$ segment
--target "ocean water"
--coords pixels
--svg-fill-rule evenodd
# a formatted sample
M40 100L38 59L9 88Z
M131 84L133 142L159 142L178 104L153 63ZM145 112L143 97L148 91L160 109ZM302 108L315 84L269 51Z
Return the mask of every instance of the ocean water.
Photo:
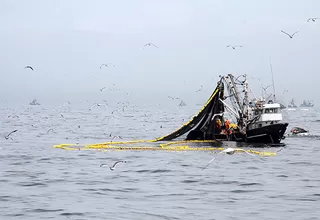
M287 137L283 142L286 147L258 148L256 150L277 152L277 156L270 157L252 156L242 153L231 155L220 154L206 170L201 169L214 157L214 152L116 151L104 151L91 150L70 151L53 148L54 144L69 143L78 143L82 144L97 143L113 140L126 140L149 139L162 136L175 130L197 113L201 106L130 106L125 107L119 106L96 107L89 110L90 106L75 106L71 105L53 106L25 106L11 107L5 104L0 110L1 125L0 130L0 220L13 219L131 219L233 219L319 219L320 189L320 114L316 109L283 110L284 120L290 123L288 130L294 126L300 126L310 131L310 137ZM118 160L126 160L127 163L118 164L112 172L108 167L99 167L103 163L111 165ZM223 147L238 147L234 142L224 142ZM14 129L18 130L7 139L3 138ZM245 149L251 149L254 145L247 145Z

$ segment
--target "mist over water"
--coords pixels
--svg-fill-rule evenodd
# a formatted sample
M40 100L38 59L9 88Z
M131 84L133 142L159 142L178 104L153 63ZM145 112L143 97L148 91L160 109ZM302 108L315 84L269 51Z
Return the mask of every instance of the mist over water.
M67 107L42 105L11 108L1 108L0 113L1 122L0 133L3 137L15 128L19 130L7 140L0 138L0 184L0 219L7 219L287 219L317 219L320 213L316 208L320 195L317 190L320 184L319 167L320 115L317 110L309 110L283 111L284 121L290 121L289 130L294 126L300 126L310 130L311 137L287 137L283 142L287 145L283 148L257 148L261 151L279 151L275 157L252 157L244 153L217 156L216 160L205 170L201 170L214 156L213 152L118 151L105 151L91 150L70 151L53 148L53 145L63 143L77 143L84 144L105 142L111 140L110 134L120 136L125 140L150 139L164 135L178 128L201 108L200 106L138 106L125 108L111 114L116 107L96 107L89 110L91 105L73 106L72 104ZM118 164L115 170L111 171L108 167L100 167L101 162L111 165L118 160L126 160L127 163ZM237 143L225 142L221 147L237 147ZM253 144L243 147L252 149Z
M320 114L318 109L319 96L316 89L319 83L320 19L307 22L310 17L319 17L320 0L262 1L212 1L170 0L152 1L64 0L46 1L36 0L24 1L0 0L0 220L13 219L31 220L36 219L138 219L231 219L319 219L320 182L319 169ZM265 145L243 144L224 142L221 147L240 147L262 151L277 152L277 156L268 157L250 156L244 153L229 155L220 154L206 170L201 169L215 156L214 152L116 151L82 150L72 151L53 148L55 144L68 143L83 145L109 141L148 140L171 133L189 120L200 110L215 88L220 76L230 74L238 76L246 73L251 90L250 98L276 95L276 101L286 106L292 98L298 106L305 100L315 100L315 109L283 110L284 121L289 123L288 130L297 125L311 132L309 137L288 137L283 141L285 147L269 147ZM99 167L102 163L111 165L118 160L127 160L112 171L107 167ZM35 106L28 105L34 98L42 105ZM291 34L297 32L291 39L280 30ZM158 47L145 47L150 42ZM226 45L242 45L235 49ZM159 143L150 143L149 146L157 147ZM103 63L113 64L100 68ZM187 106L178 106L183 101ZM17 130L8 137L9 132Z

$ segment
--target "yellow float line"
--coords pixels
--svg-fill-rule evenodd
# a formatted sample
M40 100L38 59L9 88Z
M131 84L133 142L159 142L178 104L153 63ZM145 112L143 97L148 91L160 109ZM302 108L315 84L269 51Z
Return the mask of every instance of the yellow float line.
M189 143L221 143L215 140L185 140L183 141L177 141L169 142L164 144L160 144L160 147L166 147L170 145L176 144Z
M100 144L87 145L84 147L77 147L77 145L71 144L67 144L55 145L54 148L58 148L66 150L88 150L92 149L111 150L116 150L120 151L127 150L138 150L143 151L147 150L152 151L218 151L216 150L221 151L227 149L225 148L219 147L221 148L213 147L190 147L186 145L184 146L169 146L167 145L177 144L177 142L170 142L160 147L144 146L116 146L112 145ZM276 156L276 152L262 152L254 150L247 150L247 152L255 154L262 156ZM208 141L180 141L183 142L210 142ZM236 149L237 152L243 152L246 150L240 149Z

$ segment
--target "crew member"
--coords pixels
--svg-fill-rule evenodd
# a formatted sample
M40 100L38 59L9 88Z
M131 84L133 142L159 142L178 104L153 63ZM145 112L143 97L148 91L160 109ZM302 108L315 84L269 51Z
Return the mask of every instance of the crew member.
M216 127L217 133L220 133L221 131L221 120L218 118L216 121Z
M226 134L230 134L230 120L227 118L225 122L225 132Z

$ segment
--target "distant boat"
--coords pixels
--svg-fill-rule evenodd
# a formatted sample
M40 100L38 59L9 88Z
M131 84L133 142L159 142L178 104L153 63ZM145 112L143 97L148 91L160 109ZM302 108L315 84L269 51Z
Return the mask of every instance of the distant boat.
M286 109L286 106L281 103L279 103L280 105L280 109Z
M304 100L302 104L300 104L300 107L314 107L314 102L309 100Z
M30 102L30 105L40 105L35 98L34 100L31 101L33 102Z
M294 99L292 99L288 105L288 108L297 108L297 106L294 102Z

